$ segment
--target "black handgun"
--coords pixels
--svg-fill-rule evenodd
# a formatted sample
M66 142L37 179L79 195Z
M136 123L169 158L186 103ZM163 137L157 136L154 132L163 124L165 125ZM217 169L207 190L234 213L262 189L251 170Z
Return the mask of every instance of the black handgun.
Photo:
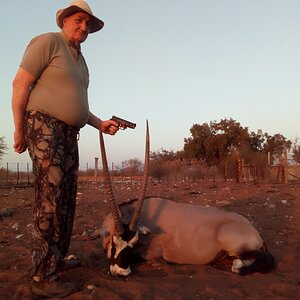
M135 129L136 125L136 124L121 118L117 117L113 115L111 118L111 120L115 121L118 125L121 128L126 129L127 127L133 129Z

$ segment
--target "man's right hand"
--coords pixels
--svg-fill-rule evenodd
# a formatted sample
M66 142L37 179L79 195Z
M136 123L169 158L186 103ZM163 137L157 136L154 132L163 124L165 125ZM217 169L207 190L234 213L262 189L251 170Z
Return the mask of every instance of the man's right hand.
M118 125L115 121L111 120L107 120L103 121L100 121L100 126L99 130L100 130L104 133L112 135L115 135L119 129Z
M24 134L23 132L15 131L14 134L14 146L13 144L14 151L20 154L26 151L27 147Z

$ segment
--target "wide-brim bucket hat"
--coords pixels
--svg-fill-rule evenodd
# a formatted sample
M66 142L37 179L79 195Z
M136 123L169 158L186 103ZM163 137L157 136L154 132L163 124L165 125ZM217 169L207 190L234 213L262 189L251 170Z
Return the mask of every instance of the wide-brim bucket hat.
M92 18L90 33L92 33L101 30L104 25L104 22L95 16L92 11L90 7L86 2L81 0L76 0L78 1L72 1L69 6L63 9L58 10L56 14L56 21L59 28L63 28L63 22L64 18L78 12L84 12L90 15Z

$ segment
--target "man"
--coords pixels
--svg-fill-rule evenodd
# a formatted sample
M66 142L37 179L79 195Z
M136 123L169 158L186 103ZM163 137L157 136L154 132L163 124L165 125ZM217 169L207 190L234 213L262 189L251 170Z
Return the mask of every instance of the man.
M78 150L77 143L79 130L87 124L106 133L113 135L118 131L117 123L111 120L103 121L90 112L88 103L87 92L89 81L88 69L81 51L80 45L85 41L89 34L98 31L103 27L104 23L93 14L88 4L84 1L73 1L67 8L58 10L56 17L57 24L62 30L56 33L46 33L32 39L27 47L13 83L12 107L15 127L14 138L14 148L17 153L21 153L28 149L33 165L35 176L35 196L33 234L33 249L32 254L33 268L32 277L33 281L31 290L34 295L45 297L64 297L81 289L83 285L64 281L57 276L59 271L67 261L65 260L69 247L72 233L76 202L78 159ZM75 260L74 265L80 262Z

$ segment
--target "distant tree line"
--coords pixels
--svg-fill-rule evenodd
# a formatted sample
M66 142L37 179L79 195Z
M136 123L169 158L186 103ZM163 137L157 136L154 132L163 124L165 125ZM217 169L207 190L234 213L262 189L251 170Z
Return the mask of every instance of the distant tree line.
M248 127L241 126L240 123L232 119L224 119L218 121L211 121L210 123L194 124L190 129L191 137L184 139L184 146L182 150L175 152L162 149L151 153L152 171L159 179L165 172L166 167L166 162L179 160L184 161L197 161L207 165L209 167L215 167L223 172L226 178L229 167L233 168L237 158L242 158L245 164L254 165L263 167L268 164L272 165L276 163L280 163L281 158L285 152L289 153L291 158L297 163L300 163L300 147L297 140L293 142L280 134L271 135L260 130L253 132L249 131Z
M219 122L213 121L209 123L195 124L190 128L191 137L184 139L184 146L182 150L176 152L172 151L161 150L152 153L153 160L162 160L187 159L203 160L209 165L218 165L230 155L238 153L246 158L250 155L259 154L266 155L270 154L270 163L272 164L277 161L285 150L292 154L292 157L295 162L300 163L300 147L297 143L297 140L293 142L285 137L281 134L269 135L268 133L264 133L261 129L256 132L249 132L248 127L242 127L239 123L231 118L229 119L222 119Z
M246 159L250 159L251 156L258 156L255 154L260 154L264 156L270 154L270 163L272 164L279 159L283 152L292 150L293 143L282 135L280 134L270 135L260 130L256 132L249 132L248 127L242 127L239 122L232 119L224 119L219 122L215 121L209 123L211 124L203 123L202 125L194 124L190 130L192 137L185 139L183 153L184 158L204 159L208 165L219 165L222 161L226 160L229 155L238 154L243 155ZM300 148L295 146L293 150L293 158L295 159L299 154Z

